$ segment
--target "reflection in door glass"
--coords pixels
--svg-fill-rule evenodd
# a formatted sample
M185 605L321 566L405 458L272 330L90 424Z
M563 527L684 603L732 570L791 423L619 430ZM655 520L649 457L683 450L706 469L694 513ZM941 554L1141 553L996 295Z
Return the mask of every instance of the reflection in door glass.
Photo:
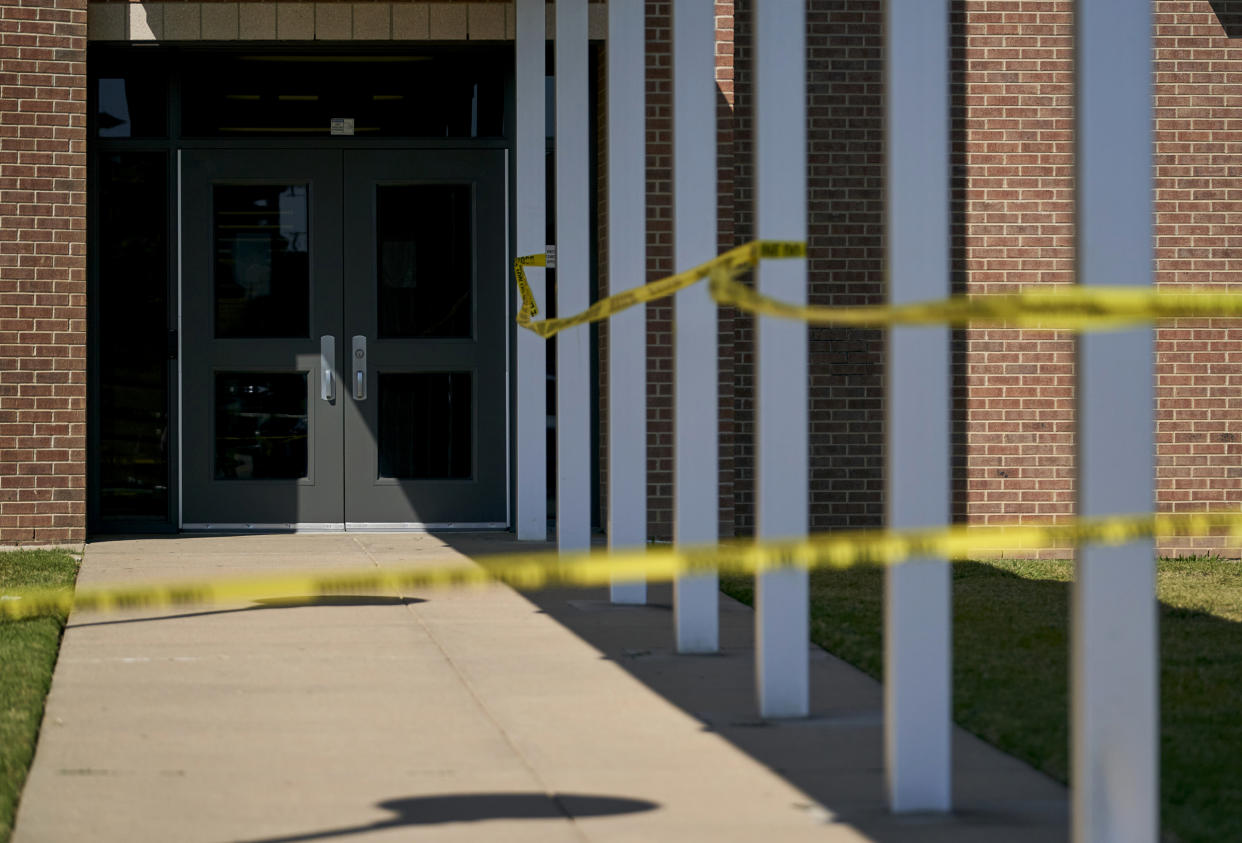
M99 216L97 322L99 389L94 411L98 420L99 504L102 517L168 518L168 334L167 293L168 269L166 204L167 160L163 152L127 152L101 154L98 161L97 190Z
M96 134L101 138L160 137L166 136L166 73L157 68L145 68L140 72L118 68L97 79L95 127Z
M422 185L382 185L377 187L377 293L379 336L385 338L469 338L472 334L473 242L470 184L426 184Z
M468 372L435 372L431 373L379 373L379 477L405 479L468 479L472 473L472 374Z
M251 185L214 185L214 249L215 337L220 338L260 338L305 337L309 335L309 264L308 185Z
M307 476L308 457L307 373L241 372L222 371L215 373L215 480L295 479Z

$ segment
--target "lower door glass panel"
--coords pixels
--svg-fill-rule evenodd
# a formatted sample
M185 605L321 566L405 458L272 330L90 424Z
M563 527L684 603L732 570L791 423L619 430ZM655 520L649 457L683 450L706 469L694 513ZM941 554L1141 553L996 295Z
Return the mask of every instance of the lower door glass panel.
M215 374L215 479L220 480L297 479L306 477L308 472L307 373L248 372L222 371Z
M380 373L378 378L379 396L379 476L388 478L409 479L469 479L472 474L473 440L472 421L472 372L429 372L425 373Z

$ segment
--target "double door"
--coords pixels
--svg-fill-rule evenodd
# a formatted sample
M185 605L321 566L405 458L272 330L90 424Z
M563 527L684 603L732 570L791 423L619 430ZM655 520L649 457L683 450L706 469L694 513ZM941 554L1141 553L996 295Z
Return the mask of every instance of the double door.
M507 520L506 264L504 152L495 150L363 151L193 150L182 152L182 522L187 528L288 527L327 529L450 525L503 526Z

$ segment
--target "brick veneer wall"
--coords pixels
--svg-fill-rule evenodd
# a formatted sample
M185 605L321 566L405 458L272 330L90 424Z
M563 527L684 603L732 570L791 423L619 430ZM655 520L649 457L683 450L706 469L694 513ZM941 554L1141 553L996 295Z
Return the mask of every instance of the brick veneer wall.
M717 145L718 189L717 193L718 251L725 251L735 245L735 227L734 175L736 164L734 148L734 0L717 0L715 4L716 37ZM733 344L737 314L733 308L719 308L718 313L718 332L719 364L718 368L719 470L720 478L719 531L720 537L731 537L736 533L735 492L735 389L736 377Z
M83 533L84 439L84 3L44 0L42 4L0 7L0 347L0 542L79 540ZM1028 283L1070 283L1073 269L1071 3L1067 0L957 0L954 4L954 281L958 290L989 293ZM1235 118L1242 92L1242 15L1223 24L1208 0L1157 0L1157 277L1160 284L1235 284L1241 195L1231 184L1242 171ZM956 517L973 521L1063 517L1073 510L1072 341L1064 334L970 329L955 336ZM881 178L882 26L879 0L808 0L811 297L816 303L869 303L883 298ZM1242 361L1242 333L1225 320L1188 320L1158 331L1158 499L1162 511L1236 507L1242 500L1242 399L1233 394ZM877 524L882 513L882 342L878 332L817 329L811 333L811 443L812 525L817 529ZM756 0L718 3L721 158L721 248L752 235L749 20ZM753 530L753 326L748 318L721 313L722 482L735 486L735 511L722 504L722 533ZM648 1L648 195L649 279L671 272L671 63L668 0ZM671 535L672 495L671 306L648 306L650 527L654 537ZM1221 550L1221 539L1165 543L1164 552ZM736 11L736 43L727 20Z
M666 1L646 3L647 32L646 71L647 97L647 206L648 282L672 273L672 191L671 4ZM666 301L647 305L648 352L648 535L658 541L673 538L673 417L672 304ZM733 0L717 0L715 6L717 53L718 248L723 251L734 246L733 139ZM734 407L733 309L725 308L718 312L719 357L718 362L719 474L719 531L722 538L735 534L733 420ZM599 229L599 294L607 294L607 79L602 66L598 91ZM607 525L607 323L599 328L600 406L601 524Z
M607 125L608 100L607 87L608 44L604 42L592 53L596 64L596 89L595 152L597 164L596 186L597 258L596 297L601 298L609 296L608 173L609 163ZM596 457L599 465L598 490L598 523L604 530L608 531L608 486L610 465L608 459L609 437L609 375L608 320L598 323L597 348L598 368L598 451Z
M646 25L647 191L646 221L648 252L647 256L648 282L673 273L672 208L672 172L671 3L667 0L647 1ZM672 537L673 517L673 450L672 305L668 299L647 304L648 534L663 541Z
M1067 0L956 0L953 6L954 284L957 292L1001 292L1020 284L1061 284L1073 282L1072 4ZM1242 93L1242 12L1222 22L1216 14L1240 5L1206 0L1156 0L1157 280L1162 284L1234 284L1242 255L1242 194L1231 185L1242 171L1242 137L1234 127ZM957 332L955 340L955 518L978 523L1016 519L1057 520L1074 512L1074 448L1073 341L1057 332L982 329ZM823 303L861 303L882 298L880 121L882 21L876 0L808 0L811 297ZM1242 501L1242 401L1234 394L1242 368L1242 332L1228 320L1187 320L1158 332L1158 508L1165 512L1237 507ZM879 523L881 502L882 362L878 338L865 332L811 332L812 524L817 529ZM750 237L749 17L753 0L738 3L737 239ZM753 529L749 325L738 331L738 528ZM1225 552L1236 555L1220 537L1162 542L1162 553ZM1055 547L1044 555L1065 555L1069 549Z
M953 6L954 284L957 292L1000 292L1021 284L1061 284L1073 282L1072 4L1067 0L956 0ZM1160 284L1235 284L1242 194L1231 183L1242 171L1242 154L1233 122L1242 92L1242 13L1228 20L1232 41L1208 0L1157 0L1156 7L1157 275ZM1018 519L1054 520L1073 514L1074 437L1073 341L1057 332L981 329L955 333L955 518L980 523ZM846 304L873 301L883 297L880 134L882 22L878 0L808 0L811 297L816 302ZM1242 333L1224 319L1181 322L1158 332L1158 506L1165 512L1242 504L1242 399L1232 395L1242 361ZM883 420L881 344L873 332L817 330L811 333L812 523L816 529L873 524L880 522ZM751 319L736 320L736 497L738 530L753 530L753 376ZM755 0L737 0L736 199L737 241L751 237L750 18ZM1162 543L1165 554L1227 549L1221 538Z
M810 0L808 7L807 59L808 77L809 300L814 304L843 305L883 302L882 251L882 5L880 0ZM880 331L819 327L809 332L810 466L810 522L813 530L876 526L882 521L883 443L883 337ZM743 243L753 237L753 14L761 0L738 0L736 47L735 188L736 240ZM738 532L754 532L754 319L741 316L735 320L736 506Z
M808 229L809 301L814 304L841 306L881 303L886 295L882 270L883 242L882 2L870 0L847 3L813 2L808 15L808 177L810 222ZM811 494L811 529L818 530L873 526L883 519L883 332L830 326L810 328Z
M79 542L85 537L85 170L85 78L86 6L84 0L25 0L19 5L0 5L0 543Z
M956 163L956 194L958 282L971 292L1002 291L1018 284L1073 282L1072 4L1066 0L966 0L956 5L954 26ZM1242 252L1242 194L1232 184L1242 173L1242 132L1235 128L1242 104L1242 18L1226 14L1238 4L1205 0L1158 0L1155 4L1156 206L1156 272L1160 285L1237 286ZM965 439L965 485L957 512L976 522L1018 518L1057 519L1073 512L1074 424L1072 339L1062 334L1011 330L963 331L959 372ZM1237 508L1242 501L1242 401L1235 392L1242 369L1242 332L1235 320L1186 320L1157 330L1157 507L1165 513ZM1222 536L1161 541L1160 552L1170 555L1209 552L1239 555Z
M955 4L953 19L954 283L959 291L981 294L1014 291L1018 286L1073 283L1073 80L1072 3L1043 0L968 0ZM956 367L955 426L964 435L964 464L958 463L955 515L973 523L991 523L1021 519L1052 520L1074 513L1074 450L1073 338L1056 332L988 328L956 332ZM1044 556L1066 556L1067 549L1049 549Z
M1158 283L1165 286L1200 285L1237 289L1242 285L1242 128L1242 8L1233 0L1161 0L1156 5L1156 239ZM1165 513L1213 509L1238 510L1242 497L1242 326L1236 320L1183 320L1157 331L1158 457L1158 504ZM1166 540L1161 547L1165 553L1240 552L1220 538ZM1224 14L1224 26L1213 9L1213 4Z
M735 245L754 239L753 194L753 87L752 76L753 0L734 0L733 81L733 196ZM735 378L733 390L735 535L754 534L754 501L755 477L754 444L755 431L754 396L754 318L743 312L736 312L732 319L734 331L732 347ZM748 273L740 279L745 283L753 283L753 273Z

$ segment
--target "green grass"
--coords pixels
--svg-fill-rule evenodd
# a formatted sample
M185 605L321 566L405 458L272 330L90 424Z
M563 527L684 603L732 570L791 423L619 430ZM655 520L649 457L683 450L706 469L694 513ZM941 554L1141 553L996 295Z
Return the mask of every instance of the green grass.
M1161 651L1161 818L1166 838L1184 843L1242 839L1242 563L1198 558L1161 561L1158 569ZM1068 778L1068 622L1071 564L1063 561L1004 561L954 565L954 712L957 723L1065 783ZM882 614L883 572L877 569L861 568L841 572L818 571L811 578L811 640L879 678L882 671ZM725 592L747 603L753 602L753 584L748 578L723 578Z
M11 835L17 803L33 756L47 693L56 659L65 618L61 616L14 621L0 621L0 776L0 843L7 843ZM76 577L77 561L68 552L59 550L21 550L0 552L0 589L72 586Z

